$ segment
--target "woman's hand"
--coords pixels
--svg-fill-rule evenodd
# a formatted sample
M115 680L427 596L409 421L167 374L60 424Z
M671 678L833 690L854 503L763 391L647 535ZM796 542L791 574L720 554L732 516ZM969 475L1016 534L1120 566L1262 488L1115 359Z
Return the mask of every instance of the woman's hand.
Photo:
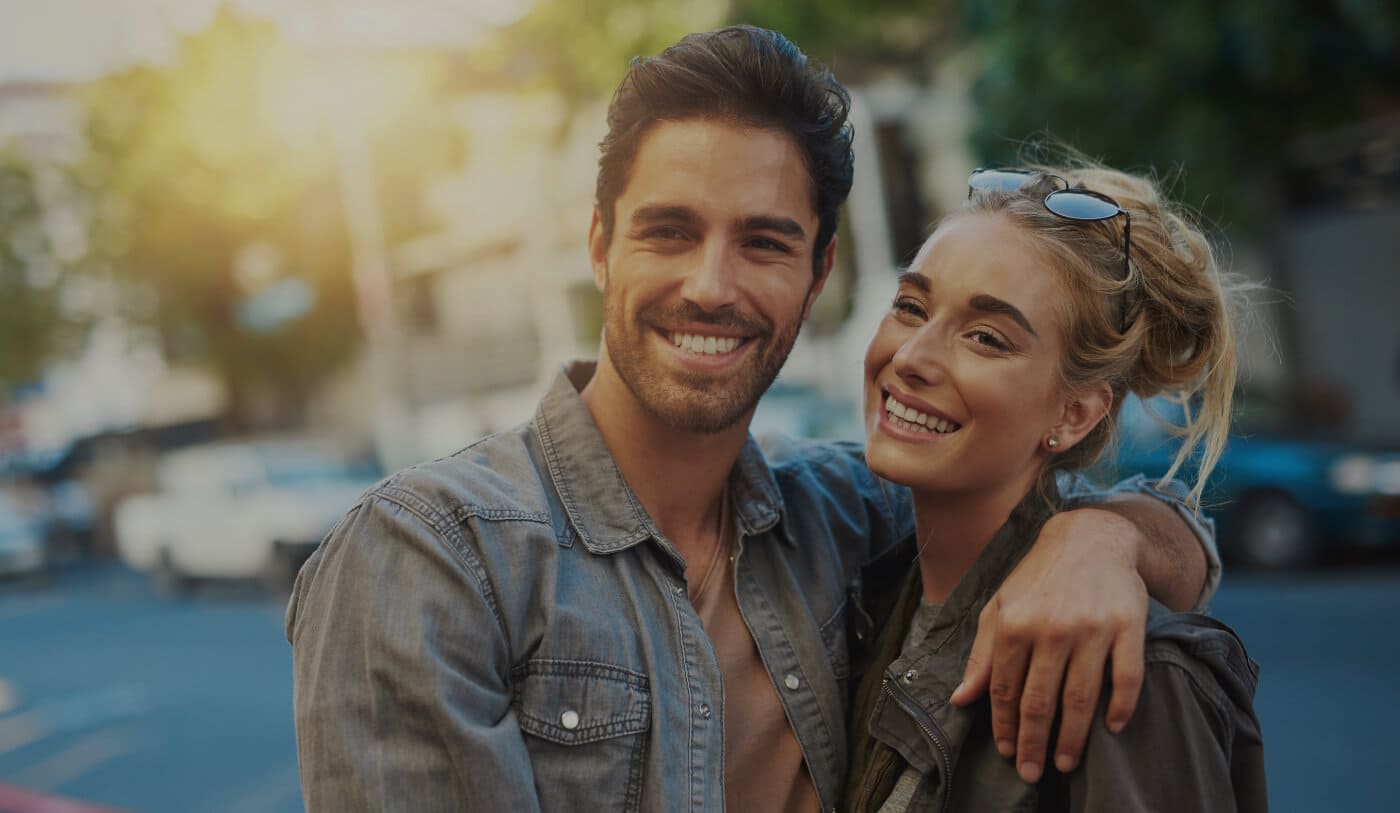
M1118 733L1131 717L1141 690L1148 592L1139 573L1139 554L1149 542L1134 522L1110 510L1083 508L1056 514L1044 526L1035 544L984 608L963 681L951 698L954 705L968 705L987 690L991 700L994 737L1003 756L1016 758L1020 777L1030 784L1040 779L1058 701L1064 703L1055 755L1057 769L1067 773L1077 765L1097 709L1106 663L1111 664L1112 692L1105 719L1109 732Z

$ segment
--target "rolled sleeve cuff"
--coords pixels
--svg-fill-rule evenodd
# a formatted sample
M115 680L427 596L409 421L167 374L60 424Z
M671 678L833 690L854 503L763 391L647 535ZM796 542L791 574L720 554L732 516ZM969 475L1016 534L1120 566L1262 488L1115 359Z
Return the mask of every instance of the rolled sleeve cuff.
M1098 487L1081 475L1061 475L1059 482L1060 491L1068 503L1081 507L1096 504L1123 493L1138 493L1164 501L1171 505L1192 530L1202 547L1207 563L1207 576L1194 608L1195 612L1206 612L1220 584L1222 573L1222 567L1217 545L1214 519L1199 514L1191 508L1189 489L1180 481L1173 479L1160 488L1143 474L1134 475L1107 488Z

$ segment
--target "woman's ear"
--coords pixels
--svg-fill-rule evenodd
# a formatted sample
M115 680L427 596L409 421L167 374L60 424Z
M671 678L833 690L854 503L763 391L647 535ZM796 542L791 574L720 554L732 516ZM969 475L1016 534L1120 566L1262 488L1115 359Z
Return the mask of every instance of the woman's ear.
M1113 401L1112 390L1106 382L1079 392L1065 401L1059 420L1051 430L1051 435L1057 439L1056 451L1063 452L1073 447L1092 431L1109 414Z

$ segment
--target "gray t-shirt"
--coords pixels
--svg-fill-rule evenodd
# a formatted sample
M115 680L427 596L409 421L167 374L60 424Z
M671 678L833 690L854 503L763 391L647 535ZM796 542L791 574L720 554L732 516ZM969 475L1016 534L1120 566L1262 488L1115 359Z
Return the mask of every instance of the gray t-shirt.
M889 796L880 808L878 813L907 813L914 794L924 776L915 769L910 767L905 769L896 783ZM924 639L943 605L930 603L922 599L911 620L910 627L903 643L903 652L906 653Z

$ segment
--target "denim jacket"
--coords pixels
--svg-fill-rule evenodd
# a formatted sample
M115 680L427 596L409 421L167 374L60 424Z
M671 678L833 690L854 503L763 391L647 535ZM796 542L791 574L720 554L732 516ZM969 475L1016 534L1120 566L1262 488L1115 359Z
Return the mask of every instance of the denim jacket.
M299 574L287 613L287 635L293 646L296 730L304 794L309 811L470 810L710 811L723 809L723 685L713 650L686 593L684 562L626 485L577 392L592 374L592 365L574 365L545 394L531 422L474 444L456 455L398 473L369 492L329 535ZM865 468L859 445L786 440L764 454L750 438L729 478L739 531L735 587L739 605L796 735L825 810L837 806L846 770L847 595L861 564L910 536L913 525L907 492L882 481ZM1214 559L1209 532L1201 538Z

